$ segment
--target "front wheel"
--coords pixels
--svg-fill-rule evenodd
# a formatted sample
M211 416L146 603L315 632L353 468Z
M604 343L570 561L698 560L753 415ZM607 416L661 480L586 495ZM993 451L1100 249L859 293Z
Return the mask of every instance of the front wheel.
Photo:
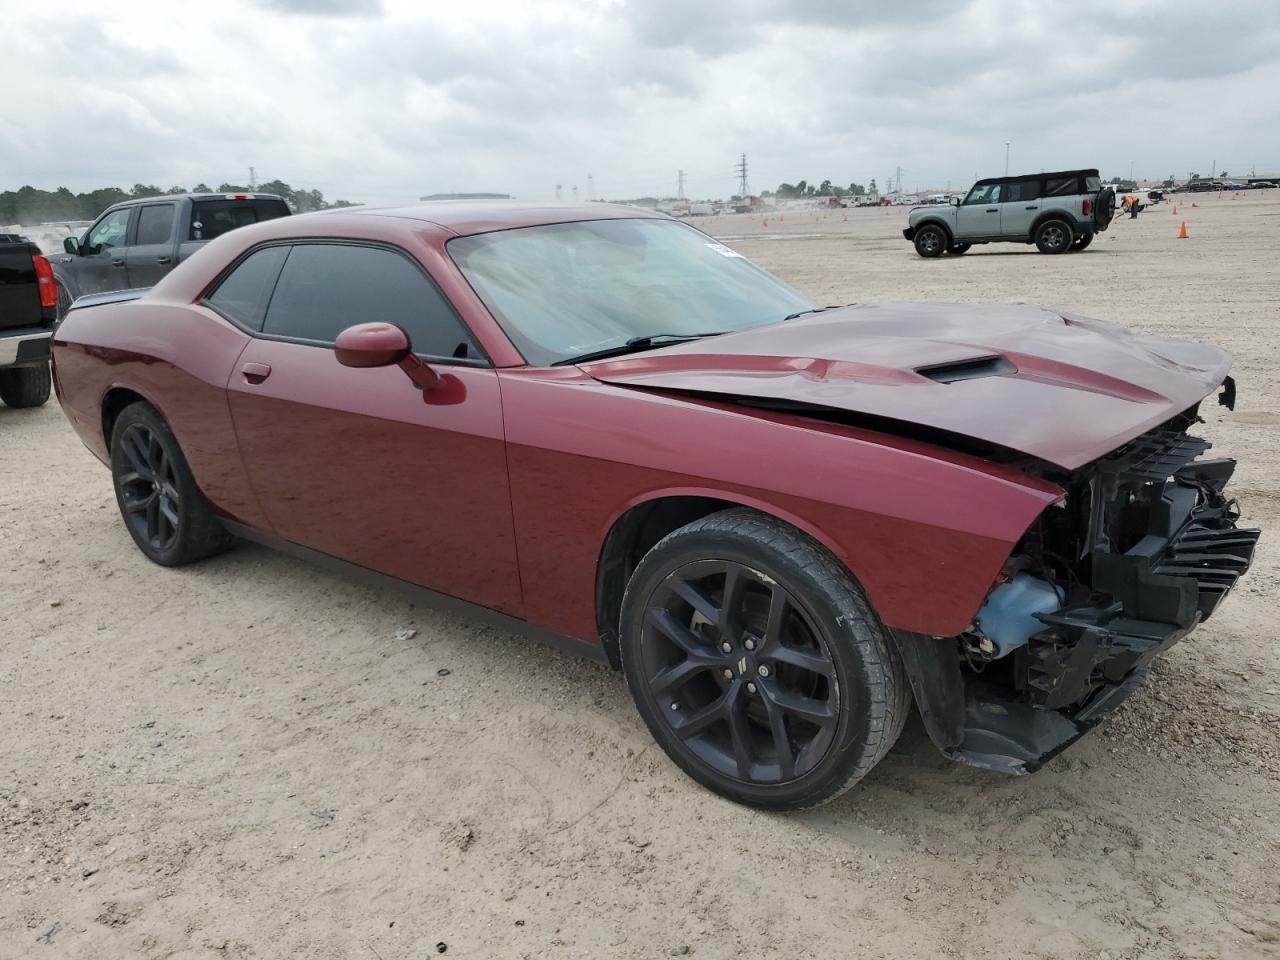
M1064 220L1046 220L1036 231L1034 241L1041 253L1050 254L1058 254L1066 252L1075 240L1070 226Z
M916 251L921 257L934 258L942 254L950 244L950 239L942 228L934 224L929 224L917 229L913 240Z
M1094 237L1094 233L1085 233L1075 239L1070 248L1073 252L1077 252L1082 251L1090 245Z
M631 693L651 733L673 761L695 780L731 801L780 810L811 807L837 797L864 776L897 740L909 709L911 695L897 651L857 584L830 553L796 529L750 509L732 509L700 519L670 534L651 549L638 566L625 592L621 621L621 658Z
M151 560L163 566L178 566L220 552L233 542L197 485L173 433L157 411L142 401L124 408L113 426L110 449L111 469L118 504L124 523L139 549Z
M50 368L46 361L34 366L26 366L0 370L0 398L6 405L16 408L34 407L42 405L49 399L52 384Z

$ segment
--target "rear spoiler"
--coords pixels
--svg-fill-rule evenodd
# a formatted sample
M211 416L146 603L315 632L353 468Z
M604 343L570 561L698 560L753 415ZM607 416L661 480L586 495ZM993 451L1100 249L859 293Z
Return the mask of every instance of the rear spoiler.
M75 299L71 305L70 309L78 309L100 305L127 302L139 299L152 288L150 287L144 287L82 296Z

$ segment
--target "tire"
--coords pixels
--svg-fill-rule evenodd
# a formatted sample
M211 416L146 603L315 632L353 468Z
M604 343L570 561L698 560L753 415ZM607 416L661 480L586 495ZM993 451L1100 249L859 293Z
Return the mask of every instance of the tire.
M1099 192L1094 204L1094 218L1095 224L1099 230L1106 230L1115 215L1116 207L1116 198L1114 190L1110 188L1105 188Z
M70 308L72 299L64 284L59 281L56 285L57 298L55 318L57 322L61 322Z
M866 775L897 741L910 708L910 691L897 650L850 573L826 549L787 524L752 510L735 508L705 517L671 533L652 548L637 567L625 591L620 626L621 661L634 701L651 733L670 758L694 780L731 801L776 811L813 807L837 797Z
M953 243L946 249L948 254L956 256L962 255L968 251L971 247L971 244L966 242L959 242Z
M1094 233L1084 233L1075 239L1072 244L1070 249L1074 252L1079 252L1085 250L1091 244L1094 237Z
M234 542L198 487L173 433L158 412L147 403L137 402L123 409L113 426L110 449L113 484L123 522L139 548L151 561L164 566L178 566L222 552Z
M17 367L0 370L0 398L8 407L19 408L42 406L49 399L52 382L50 368L46 361L34 366Z
M1051 219L1043 222L1037 229L1034 236L1034 241L1041 253L1048 254L1060 254L1066 252L1071 246L1075 239L1071 227L1065 220L1057 219Z
M938 257L947 249L951 242L949 237L943 228L935 224L926 224L918 229L915 234L913 240L916 251L921 257L930 258Z

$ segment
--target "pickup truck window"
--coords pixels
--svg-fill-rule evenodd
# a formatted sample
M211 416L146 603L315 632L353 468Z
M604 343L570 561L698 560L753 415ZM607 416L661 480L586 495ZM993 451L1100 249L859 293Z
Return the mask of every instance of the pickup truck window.
M189 235L187 239L192 241L211 240L235 228L288 215L288 209L282 200L200 200L193 203Z
M310 243L294 245L271 296L263 328L265 334L332 345L340 331L352 325L376 320L397 324L408 333L415 353L423 356L475 361L483 356L452 307L419 266L406 255L387 248L347 244Z
M210 306L228 318L253 330L261 331L266 308L281 267L289 252L288 246L274 246L255 251L237 265L218 285L206 301Z
M136 245L166 244L171 241L175 205L170 203L143 206L140 210L135 241Z
M97 253L108 248L124 245L130 214L130 208L123 208L110 213L94 226L89 235L87 244L90 253Z

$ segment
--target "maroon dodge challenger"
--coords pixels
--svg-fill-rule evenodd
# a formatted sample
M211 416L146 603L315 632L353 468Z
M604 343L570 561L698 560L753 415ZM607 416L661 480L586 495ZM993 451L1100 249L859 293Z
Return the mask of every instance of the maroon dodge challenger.
M1235 461L1202 457L1210 444L1188 433L1206 396L1234 404L1229 355L1211 346L1146 337L1059 311L1020 305L894 304L821 308L702 232L654 212L601 204L559 206L460 202L282 217L213 240L153 288L78 299L56 330L52 350L58 399L84 444L110 468L124 525L143 554L163 566L190 563L246 537L348 572L403 586L525 633L569 644L622 670L644 721L677 766L711 789L741 803L787 810L828 801L865 775L895 743L913 701L933 742L954 760L1011 773L1032 772L1108 714L1142 682L1148 662L1210 615L1250 563L1259 532L1237 527L1238 510L1224 492Z

